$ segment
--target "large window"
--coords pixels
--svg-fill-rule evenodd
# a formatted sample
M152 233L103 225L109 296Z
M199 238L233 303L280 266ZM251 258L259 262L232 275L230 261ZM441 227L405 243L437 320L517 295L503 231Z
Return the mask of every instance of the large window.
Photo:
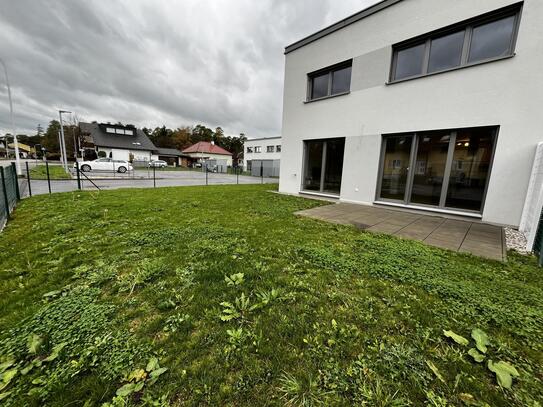
M384 136L383 141L381 165L379 180L378 199L419 206L430 206L440 208L480 212L484 203L484 196L489 177L497 129L493 126L467 129L429 131L405 134Z
M336 195L340 193L342 174L345 138L338 138L336 139L315 140L305 141L305 152L303 186L304 190Z
M350 89L351 78L352 60L323 69L308 75L308 93L307 100L313 100L340 94L348 93Z
M392 82L431 74L511 56L514 54L515 39L520 17L520 6L516 5L465 22L395 45L390 78Z

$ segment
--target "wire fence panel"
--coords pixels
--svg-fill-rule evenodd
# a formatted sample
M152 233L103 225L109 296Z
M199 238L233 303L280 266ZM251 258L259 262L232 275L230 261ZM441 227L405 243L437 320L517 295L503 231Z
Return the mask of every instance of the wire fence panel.
M0 226L3 227L17 203L19 195L17 175L12 165L8 167L0 167L1 186L0 191Z

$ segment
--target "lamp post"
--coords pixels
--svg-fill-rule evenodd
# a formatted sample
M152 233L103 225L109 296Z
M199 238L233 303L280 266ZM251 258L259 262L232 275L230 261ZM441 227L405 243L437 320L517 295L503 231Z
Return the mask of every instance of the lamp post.
M61 146L60 146L62 153L61 152L63 159L63 165L65 170L68 171L68 167L66 151L64 134L62 117L62 113L71 113L70 111L60 110L59 111L60 124L61 138Z
M16 165L16 169L17 175L22 175L20 159L19 154L19 147L15 129L13 114L13 109L9 79L8 75L7 68L3 60L0 57L0 62L3 66L6 80L6 84L8 92L8 96L10 108L10 113L11 125L13 134L15 151ZM6 155L7 153L7 136L6 138Z

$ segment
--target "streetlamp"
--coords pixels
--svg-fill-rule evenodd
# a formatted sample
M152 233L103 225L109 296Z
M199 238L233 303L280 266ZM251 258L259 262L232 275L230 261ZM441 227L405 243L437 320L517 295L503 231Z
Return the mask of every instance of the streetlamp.
M65 169L65 171L68 171L68 167L66 151L64 134L62 117L62 113L71 113L73 112L63 110L59 110L60 125L61 137L61 146L60 146L62 153L61 152L63 159L63 165Z
M18 142L15 130L12 101L8 75L7 68L3 60L0 57L0 62L3 66L6 80L6 86L7 86L10 109L10 113L11 125L13 134L16 160L16 167L17 175L22 175L20 159L19 154L19 149ZM7 152L7 136L6 138L6 154Z

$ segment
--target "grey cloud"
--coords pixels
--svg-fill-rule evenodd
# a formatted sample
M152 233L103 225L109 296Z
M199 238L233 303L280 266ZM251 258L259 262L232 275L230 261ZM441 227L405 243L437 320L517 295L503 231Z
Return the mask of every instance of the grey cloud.
M166 125L172 127L202 123L212 127L221 125L229 135L244 132L252 137L279 135L281 123L284 46L369 5L377 0L302 0L294 1L214 0L154 1L149 0L83 1L53 0L36 2L32 0L0 0L0 33L3 43L0 54L8 66L13 96L17 132L33 133L38 123L45 125L56 116L59 108L71 110L88 120L119 121L144 126ZM7 96L4 86L0 86L0 134L10 130ZM0 83L5 83L1 74Z

